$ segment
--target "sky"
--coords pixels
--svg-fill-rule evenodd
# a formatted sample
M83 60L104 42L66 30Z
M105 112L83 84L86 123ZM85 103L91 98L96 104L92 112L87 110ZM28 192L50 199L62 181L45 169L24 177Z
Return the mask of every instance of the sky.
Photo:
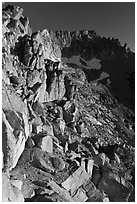
M9 4L12 5L16 5L21 7L25 10L23 15L29 17L31 26L34 32L38 30L44 29L55 30L66 30L70 31L87 29L85 30L95 30L97 34L103 36L108 37L112 37L120 39L121 44L127 43L127 44L132 51L135 51L135 3L131 2L9 2L5 2L5 6Z

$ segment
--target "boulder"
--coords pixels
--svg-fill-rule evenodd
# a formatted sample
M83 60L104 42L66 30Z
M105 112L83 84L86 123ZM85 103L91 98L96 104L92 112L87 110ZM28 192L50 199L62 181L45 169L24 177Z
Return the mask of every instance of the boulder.
M93 190L89 191L88 196L89 198L85 201L88 202L103 202L103 195L102 194L99 190L95 189L97 190L91 191Z
M9 178L8 178L6 174L3 173L2 176L2 202L24 202L24 198L23 195L20 190L22 183L20 181L15 184L15 181L13 186L12 184L14 182L11 182ZM17 188L18 186L19 188Z
M54 134L60 142L65 142L66 140L66 139L62 134L62 132L59 121L57 120L53 122L53 130Z
M45 124L44 124L42 128L44 130L42 131L48 134L46 135L54 136L53 129L52 125L49 123Z
M74 201L77 202L85 202L88 198L85 191L84 192L83 188L79 188L76 193L75 196L73 196Z
M33 189L30 193L29 198L33 198L35 195L35 191Z
M22 124L24 124L23 126L25 137L27 138L30 133L30 126L28 120L28 109L26 103L22 101L22 100L8 84L7 86L4 82L3 84L2 91L2 107L3 109L9 111L7 110L12 110L16 112L20 117L20 121L22 118Z
M96 189L95 185L94 184L94 183L89 180L88 181L84 183L82 187L83 187L83 188L88 194L88 191L90 196L92 194L91 191L94 192Z
M67 101L64 106L63 114L63 118L67 125L68 124L72 122L73 122L74 118L75 113L74 115L75 111L76 113L76 109L75 104L69 101Z
M89 174L92 175L93 168L94 160L93 159L89 159L88 161L88 165L87 169Z
M35 146L35 144L32 138L30 137L29 136L26 142L26 147L31 148Z
M41 149L43 151L45 151L52 154L53 150L53 141L52 137L47 135L47 133L39 133L35 135L32 137L32 138L35 143L35 145Z
M68 143L68 150L73 151L75 152L78 148L78 142L74 142L72 143Z
M12 90L9 86L4 83L3 84L3 88L2 92L3 96L2 98L3 102L2 105L3 109L2 122L2 126L3 130L2 133L3 137L2 142L3 142L2 146L4 157L5 170L6 169L11 169L15 167L18 161L18 160L22 153L24 149L25 145L25 143L30 133L30 126L28 120L28 110L26 104L22 101L20 97L15 94L14 90Z
M69 192L65 189L60 187L57 183L54 182L54 180L50 180L49 183L49 185L53 191L57 193L63 200L65 202L74 202L73 198L71 197Z
M54 171L54 168L51 162L50 163L50 158L47 152L43 152L40 148L35 147L32 149L31 156L31 164L35 167L43 170L44 171L51 173L55 172Z
M121 163L119 156L115 153L114 152L115 160L119 166L120 162Z
M40 116L44 113L44 108L40 102L36 101L33 105L32 107L35 113Z
M13 132L14 129L13 129L9 123L9 122L6 118L5 114L3 112L2 119L2 146L4 157L4 167L2 167L6 170L10 170L15 167L17 163L19 158L21 155L23 151L25 146L25 142L26 140L21 130L17 130Z
M79 134L83 132L85 128L85 126L84 122L79 122L77 125L77 131Z
M43 82L40 77L42 73L42 70L41 72L37 70L34 70L29 73L28 74L27 81L28 87L32 88L36 83L42 83Z
M103 200L103 202L109 202L109 198L108 197L104 197Z
M31 120L32 126L38 127L37 126L41 125L42 122L40 117L35 117L37 118L34 118Z
M44 136L46 137L41 137L38 143L37 144L38 147L42 149L42 150L52 154L53 152L53 141L51 137L49 136Z
M50 160L53 166L56 170L57 171L62 171L65 167L65 163L60 157L59 159L56 155L56 157L51 157Z
M101 153L99 154L94 156L93 161L94 159L94 164L99 167L101 167L105 165L105 164L109 162L109 160L107 156L103 153Z
M61 106L58 106L57 109L56 117L62 119L63 119L63 110Z
M70 191L71 195L72 194L81 186L87 181L89 180L90 176L85 170L84 166L80 166L69 178L62 183L62 185L66 190Z
M50 195L54 193L55 192L47 188L39 188L35 190L35 194L38 195L42 195L46 194Z
M93 167L92 176L92 181L96 187L98 185L102 177L101 176L100 169L96 166Z
M36 133L38 134L42 132L43 132L43 124L41 123L40 125L36 127Z
M94 196L97 190L97 188L95 187L95 185L91 182L92 184L90 185L91 188L90 188L90 190L88 190L87 194L88 198L90 198ZM93 185L91 186L91 185Z
M23 184L24 183L20 180L12 180L10 181L12 185L16 187L20 190L21 190L21 188Z
M63 119L59 118L58 121L61 133L63 134L61 135L64 135L65 125L65 121Z
M133 188L132 184L127 181L121 183L121 180L116 174L112 173L105 173L103 177L98 185L98 189L106 194L111 202L117 201L121 202L119 201L128 201L128 199L131 194L133 190Z

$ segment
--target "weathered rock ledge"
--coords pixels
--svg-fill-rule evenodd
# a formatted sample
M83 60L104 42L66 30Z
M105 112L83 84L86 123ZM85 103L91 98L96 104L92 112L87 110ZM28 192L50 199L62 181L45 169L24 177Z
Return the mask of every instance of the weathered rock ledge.
M135 131L133 105L134 107L134 54L125 46L121 46L119 40L102 38L93 31L77 31L73 32L57 31L56 32L45 30L32 33L30 27L28 18L23 16L23 9L18 7L8 6L3 9L2 18L3 22L2 27L3 38L2 43L2 140L3 162L2 174L3 190L3 201L10 202L91 202L125 202L134 201L135 177Z

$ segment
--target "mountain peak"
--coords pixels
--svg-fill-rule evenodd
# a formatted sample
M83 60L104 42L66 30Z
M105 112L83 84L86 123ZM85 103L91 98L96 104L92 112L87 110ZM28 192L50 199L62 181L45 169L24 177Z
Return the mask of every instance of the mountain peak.
M100 202L108 201L115 202L121 202L134 201L135 177L135 136L134 113L134 73L135 69L134 62L134 54L125 46L121 46L119 39L100 37L94 30L68 31L50 31L46 29L32 33L30 27L29 19L23 16L23 9L12 6L8 6L3 9L2 40L2 136L3 165L2 168L3 201L22 202Z

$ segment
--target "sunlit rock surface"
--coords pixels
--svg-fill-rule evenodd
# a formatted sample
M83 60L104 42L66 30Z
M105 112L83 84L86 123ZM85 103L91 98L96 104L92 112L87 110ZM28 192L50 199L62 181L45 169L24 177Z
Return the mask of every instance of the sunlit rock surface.
M135 150L134 97L135 93L134 82L134 70L135 72L134 60L135 54L128 48L121 45L119 39L101 37L94 31L49 31L46 29L32 33L28 18L23 16L23 9L18 7L8 6L3 9L2 18L2 127L3 175L3 201L20 202L26 201L33 202L122 202L135 201Z

